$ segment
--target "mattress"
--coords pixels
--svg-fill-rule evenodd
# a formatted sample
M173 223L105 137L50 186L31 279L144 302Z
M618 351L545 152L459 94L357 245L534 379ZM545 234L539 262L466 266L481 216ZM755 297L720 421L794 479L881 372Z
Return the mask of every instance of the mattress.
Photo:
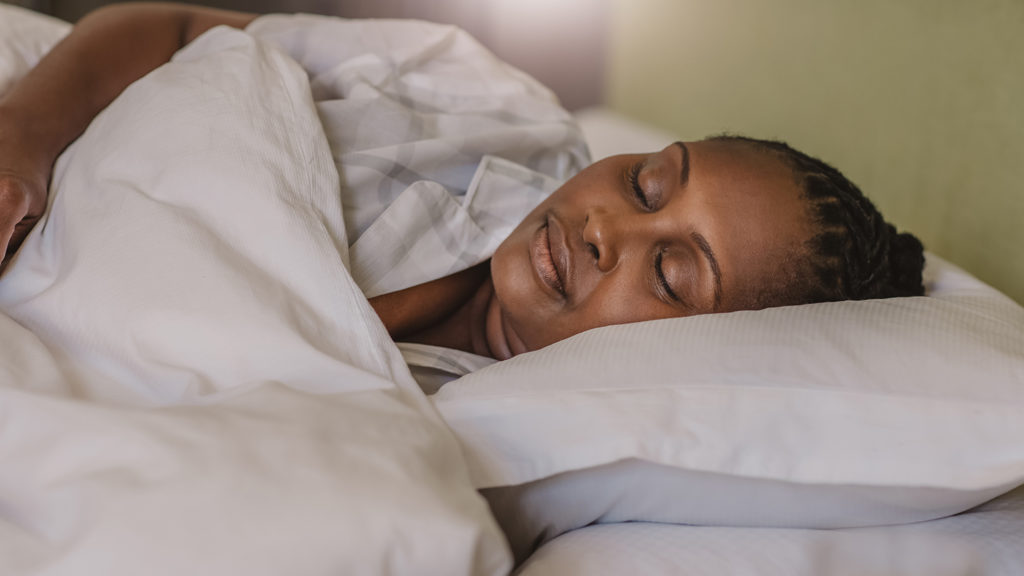
M770 576L863 576L867 575L932 576L1018 576L1024 572L1024 486L970 511L944 519L908 525L842 530L811 530L690 526L644 523L595 525L565 534L542 547L516 572L517 576L563 576L568 575L609 576L622 574L714 576L745 575Z

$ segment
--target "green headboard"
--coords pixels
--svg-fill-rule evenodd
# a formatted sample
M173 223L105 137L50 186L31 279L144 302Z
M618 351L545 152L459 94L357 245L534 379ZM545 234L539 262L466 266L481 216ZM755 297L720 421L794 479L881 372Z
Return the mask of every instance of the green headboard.
M891 222L920 236L928 249L960 265L1019 301L1024 303L1024 3L1019 0L981 0L970 2L947 0L840 0L825 2L806 0L612 0L607 97L612 108L690 139L726 131L782 139L837 166L876 202Z

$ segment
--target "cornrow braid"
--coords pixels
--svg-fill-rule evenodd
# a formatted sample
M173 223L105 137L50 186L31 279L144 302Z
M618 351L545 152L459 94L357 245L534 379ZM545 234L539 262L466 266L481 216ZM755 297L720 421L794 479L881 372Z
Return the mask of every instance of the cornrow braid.
M922 272L924 264L923 246L916 237L908 233L899 233L892 224L887 223L873 204L860 189L829 164L794 149L783 142L732 135L720 135L708 139L743 144L778 155L792 170L807 202L817 231L807 244L808 276L786 288L787 293L774 297L782 303L836 301L923 295Z

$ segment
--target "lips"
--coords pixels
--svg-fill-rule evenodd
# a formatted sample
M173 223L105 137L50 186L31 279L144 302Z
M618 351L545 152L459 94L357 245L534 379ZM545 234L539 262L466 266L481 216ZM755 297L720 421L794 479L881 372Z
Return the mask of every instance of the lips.
M549 292L560 299L566 299L566 280L568 273L568 250L563 237L561 228L557 219L549 216L535 235L532 247L531 259L538 277Z

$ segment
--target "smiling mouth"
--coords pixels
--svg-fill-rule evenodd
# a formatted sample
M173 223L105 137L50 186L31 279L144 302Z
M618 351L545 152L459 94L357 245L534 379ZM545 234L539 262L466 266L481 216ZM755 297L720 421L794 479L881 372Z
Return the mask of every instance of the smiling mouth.
M564 298L566 295L564 285L554 261L551 249L549 231L549 226L546 222L535 234L531 255L535 270L543 283L560 297Z

